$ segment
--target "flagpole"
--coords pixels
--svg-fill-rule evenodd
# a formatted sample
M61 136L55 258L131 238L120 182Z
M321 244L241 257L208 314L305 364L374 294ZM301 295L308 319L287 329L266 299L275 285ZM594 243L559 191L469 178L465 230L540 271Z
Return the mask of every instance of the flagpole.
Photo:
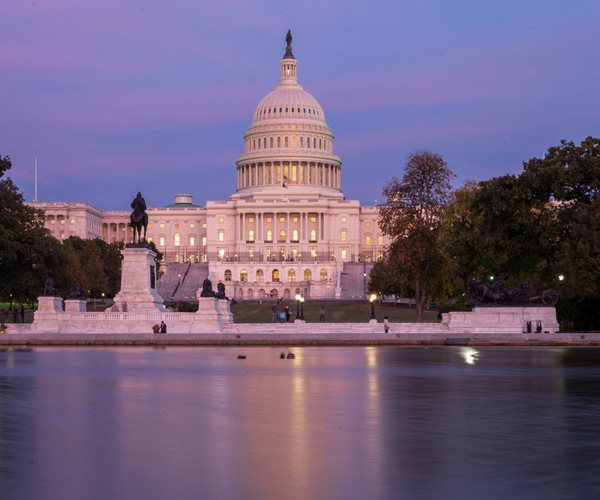
M35 158L34 175L34 201L38 201L38 171L37 158Z

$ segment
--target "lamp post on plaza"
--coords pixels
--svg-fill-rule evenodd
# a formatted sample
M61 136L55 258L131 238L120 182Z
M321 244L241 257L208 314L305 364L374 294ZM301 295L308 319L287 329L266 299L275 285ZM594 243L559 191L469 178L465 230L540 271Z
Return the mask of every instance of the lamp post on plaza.
M370 321L375 321L376 323L375 308L374 304L377 297L377 295L375 294L371 294L369 298L369 300L371 304L371 310Z
M295 297L296 303L297 301L296 319L300 319L300 302L301 296L300 294L296 294Z
M305 299L302 295L300 298L300 318L303 322L304 320L304 309L303 307Z

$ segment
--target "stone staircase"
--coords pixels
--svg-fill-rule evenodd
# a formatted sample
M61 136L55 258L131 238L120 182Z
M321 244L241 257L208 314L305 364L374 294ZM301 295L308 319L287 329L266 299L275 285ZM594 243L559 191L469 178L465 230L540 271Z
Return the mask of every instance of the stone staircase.
M343 270L340 281L341 291L341 300L364 300L367 298L366 289L366 285L368 282L370 272L373 266L372 263L345 262L343 268Z

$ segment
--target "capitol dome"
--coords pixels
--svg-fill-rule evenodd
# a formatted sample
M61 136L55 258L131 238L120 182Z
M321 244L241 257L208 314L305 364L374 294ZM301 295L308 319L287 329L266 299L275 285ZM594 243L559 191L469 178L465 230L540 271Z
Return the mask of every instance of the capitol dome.
M291 33L288 33L286 51L280 63L280 83L260 101L254 113L252 123L244 135L245 151L237 160L237 193L232 197L267 197L285 195L289 197L325 197L342 198L340 173L341 161L333 152L333 135L326 122L325 115L318 101L297 82L297 61L293 55L291 44Z

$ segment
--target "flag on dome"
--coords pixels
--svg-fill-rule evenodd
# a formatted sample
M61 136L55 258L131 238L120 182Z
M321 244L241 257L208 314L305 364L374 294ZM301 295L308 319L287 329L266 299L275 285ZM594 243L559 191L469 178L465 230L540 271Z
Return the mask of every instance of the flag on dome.
M289 178L285 175L283 175L283 180L282 187L287 188L287 184L290 182Z

